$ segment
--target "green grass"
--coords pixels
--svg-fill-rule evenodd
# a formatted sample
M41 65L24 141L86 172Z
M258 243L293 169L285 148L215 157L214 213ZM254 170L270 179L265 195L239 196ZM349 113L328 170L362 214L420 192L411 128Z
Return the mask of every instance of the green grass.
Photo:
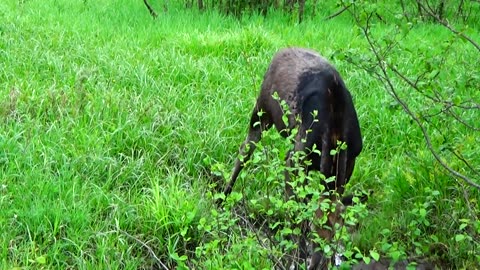
M449 176L436 164L426 148L419 130L367 72L354 67L340 57L343 51L351 49L361 54L368 52L367 44L345 16L329 21L310 19L300 25L291 24L291 18L277 14L266 19L253 16L238 21L212 12L200 13L174 6L153 21L142 4L124 0L98 1L8 1L0 3L0 239L1 246L0 261L1 269L151 269L156 260L139 242L145 242L169 268L188 257L187 264L199 268L227 268L270 267L266 257L259 254L253 236L231 235L231 243L241 243L228 248L209 242L208 258L195 255L196 247L209 240L209 235L198 227L203 218L212 216L210 165L218 162L229 169L246 134L247 123L265 71L274 52L285 46L302 46L316 49L335 63L352 92L366 145L358 160L350 190L372 189L376 192L369 204L371 211L360 227L358 244L366 250L378 247L384 237L413 254L415 242L434 235L439 239L435 242L446 249L442 254L452 269L478 267L478 229L470 241L454 241L461 218L473 219L466 210L467 201L478 217L478 192L470 190ZM435 54L432 44L450 36L444 29L430 25L424 25L415 30L404 44L413 51L397 56L402 69L413 74L421 64L415 58L419 51ZM456 42L450 53L457 56L448 65L454 73L475 72L464 68L469 59L478 59L478 54L465 43ZM420 216L413 210L427 208L431 226L410 225ZM478 136L461 141L472 156L478 149ZM413 94L409 99L414 109L423 107ZM478 94L459 90L462 95L470 95L478 101ZM411 227L420 227L421 236L412 234Z

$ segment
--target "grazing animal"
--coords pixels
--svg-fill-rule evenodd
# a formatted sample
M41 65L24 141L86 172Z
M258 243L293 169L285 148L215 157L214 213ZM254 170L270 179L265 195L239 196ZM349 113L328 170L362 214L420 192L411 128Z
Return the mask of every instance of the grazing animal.
M358 120L351 96L337 70L326 60L314 51L300 48L286 48L278 52L274 57L264 77L260 93L252 113L249 126L248 136L240 148L240 154L244 159L237 158L234 167L231 178L223 190L226 197L230 194L237 178L245 163L249 159L255 148L255 144L261 140L262 131L274 126L285 138L293 128L297 129L293 150L287 157L287 166L292 166L292 154L296 151L304 151L309 162L305 169L319 171L327 178L335 176L335 180L324 184L329 191L335 191L340 195L344 193L344 188L352 174L356 158L362 150L362 139ZM278 100L271 96L276 92L280 99L285 101L289 108L288 123L284 123L282 117L284 112ZM327 224L331 229L339 220L339 211L327 214ZM315 253L312 258L309 269L316 269L321 263L323 256L319 253ZM327 229L321 228L316 230L320 237L329 240L333 237L334 231ZM336 149L338 141L345 142L347 146L346 150L341 150L335 155L330 155L330 150ZM290 185L287 184L287 195L293 195ZM318 210L316 216L320 218L325 214ZM331 196L332 203L338 202L336 196ZM314 151L310 149L317 149L321 151L321 155ZM286 171L286 180L289 181L289 175Z

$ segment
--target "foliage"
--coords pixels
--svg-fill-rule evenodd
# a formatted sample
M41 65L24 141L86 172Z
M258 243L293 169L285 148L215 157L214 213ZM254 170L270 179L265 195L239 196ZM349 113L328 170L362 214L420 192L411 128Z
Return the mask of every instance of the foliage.
M340 213L345 219L343 223L336 224L336 235L332 242L327 243L308 228L320 228L326 226L326 215L321 219L314 219L319 208L324 212L340 211L329 199L322 199L332 195L321 183L322 178L328 182L335 179L327 179L317 171L306 174L301 164L305 162L305 153L299 151L292 157L296 166L287 169L284 161L290 150L297 131L292 129L288 138L284 139L274 130L264 132L251 159L247 161L236 186L237 192L232 193L226 200L223 212L213 208L210 213L210 219L202 218L198 229L205 232L206 237L197 249L198 264L216 268L243 268L238 263L238 258L243 258L257 268L267 268L288 269L291 264L305 264L300 254L302 240L310 244L314 241L320 243L320 248L328 257L345 255L344 265L348 265L362 259L362 255L352 242L352 232L360 219L368 215L365 206L359 203L348 207L346 212ZM285 170L289 170L291 184L295 197L287 198L286 193ZM212 164L215 174L221 177L229 176L225 164ZM211 258L219 255L226 256L225 265L210 265ZM258 254L258 258L245 257L245 250L251 250L248 255ZM223 247L227 254L218 254L218 245ZM225 195L213 193L209 195L215 199ZM283 102L285 113L289 110ZM236 235L243 235L241 239L236 239ZM368 253L364 260L370 260ZM339 149L327 154L335 154ZM230 260L230 255L237 260Z
M383 10L389 10L391 14L399 13L409 22L420 20L434 22L438 19L453 21L460 21L464 23L479 23L479 19L476 15L480 10L480 4L476 1L468 1L460 0L456 1L436 0L412 0L390 1L360 1L344 0L340 1L334 0L323 1L313 0L287 0L283 1L277 0L197 0L195 5L193 0L185 0L185 6L190 8L195 6L200 10L209 9L215 9L225 14L239 17L256 13L267 16L268 12L278 10L290 15L295 18L298 18L298 22L302 22L304 17L315 17L319 15L327 19L330 19L341 14L345 11L359 5L367 6L371 9L379 8Z
M439 165L459 181L463 182L468 187L462 187L465 201L469 201L470 195L476 197L479 189L479 163L471 149L475 149L478 142L474 142L473 137L478 137L480 129L473 120L480 116L480 96L477 90L480 86L480 82L472 70L479 70L478 62L461 59L452 49L459 43L467 44L466 50L470 50L477 58L480 48L477 43L469 36L468 25L453 25L443 19L443 16L426 4L419 1L418 6L431 18L444 27L440 35L439 46L435 47L428 40L416 38L415 32L421 25L411 23L408 17L398 11L378 6L369 1L356 2L354 7L350 12L359 31L367 39L369 51L353 50L345 50L344 58L358 67L367 71L383 83L386 91L421 131L428 150L432 153ZM410 213L414 215L413 221L408 224L409 230L414 234L406 234L412 239L429 234L420 230L422 226L433 227L428 220L424 220L428 208L435 199L427 195L427 201L422 203L423 207L418 209L418 203ZM438 238L435 234L430 237L435 243L421 243L413 240L412 244L417 247L414 252L421 256L439 242ZM469 207L463 227L478 215L478 207ZM472 231L470 235L463 234L455 238L457 242L469 237L474 242L478 242L478 234ZM403 69L398 59L406 59L414 65ZM462 62L466 70L459 71L453 67L452 62ZM382 27L382 31L378 31L380 25L389 22L393 23L394 27ZM423 50L423 46L437 50ZM431 193L438 196L438 190ZM411 47L412 42L418 45ZM425 189L430 193L430 187ZM464 222L456 220L457 224ZM456 29L463 26L462 30Z
M285 205L282 195L272 193L283 189L280 175L272 189L265 185L271 173L280 172L288 142L274 138L263 142L268 152L258 151L258 158L242 176L245 185L238 185L228 212L215 209L212 203L212 185L221 186L244 137L249 116L264 73L273 53L280 48L293 45L313 48L335 63L353 95L365 143L347 192L373 189L375 194L369 200L365 218L355 212L345 214L358 218L356 234L345 234L345 249L366 258L431 259L453 269L479 269L479 192L450 176L438 165L425 146L421 132L384 89L382 83L370 75L373 71L357 67L347 60L370 59L370 47L352 18L345 13L326 22L314 17L293 25L290 17L275 11L265 18L255 15L236 20L213 11L186 10L169 2L169 11L152 20L141 1L112 0L104 1L31 0L27 1L0 1L0 228L0 265L5 269L94 269L211 268L269 268L275 259L267 256L287 249L287 245L263 247L257 236L260 231L248 227L242 217L267 217L270 225L276 223L262 203ZM479 100L475 89L478 52L464 39L429 21L418 20L402 40L392 25L377 20L373 33L400 39L401 45L384 58L393 60L398 69L414 78L430 66L433 78L423 90L449 92L436 82L455 90L453 98ZM445 140L469 158L478 152L478 137L453 124L451 119L435 118L428 125L439 150ZM417 113L437 108L395 78L394 84ZM476 40L480 38L474 30L479 25L470 23L461 31ZM476 113L458 113L466 120L475 123ZM468 170L464 163L456 161L452 166L459 170ZM438 57L443 55L447 61L436 68ZM222 171L221 182L213 174ZM272 192L259 194L258 189Z
M390 13L388 9L374 9L368 1L364 1L351 12L357 25L366 39L371 49L371 53L366 53L359 57L354 56L359 53L352 50L345 53L346 57L357 66L370 72L384 83L386 90L421 129L426 141L427 146L440 164L455 176L478 188L480 185L462 174L472 175L474 178L480 176L477 169L480 165L476 163L472 152L468 151L468 139L462 134L469 133L467 137L480 131L476 124L465 119L463 115L474 116L480 114L480 105L478 92L471 90L480 87L480 79L471 71L479 69L478 63L468 61L464 63L469 71L460 73L450 69L450 63L459 60L451 50L455 43L467 38L472 44L472 49L477 48L480 53L480 47L465 34L456 35L457 31L448 24L438 18L454 35L447 35L442 38L442 45L439 49L441 53L421 53L416 49L405 46L404 39L410 38L411 29L415 26L399 14L390 20L396 25L383 32L374 31L378 22L374 17L385 18L379 12ZM397 61L401 57L405 58L406 52L415 64L415 70L408 70L398 67ZM405 90L410 90L408 96L424 100L428 106L417 107L401 92ZM466 172L457 171L448 165L456 159L465 165ZM448 133L442 132L438 125L449 122L450 128ZM456 74L456 80L451 80L451 74ZM447 159L449 151L452 155ZM462 137L466 139L457 140Z

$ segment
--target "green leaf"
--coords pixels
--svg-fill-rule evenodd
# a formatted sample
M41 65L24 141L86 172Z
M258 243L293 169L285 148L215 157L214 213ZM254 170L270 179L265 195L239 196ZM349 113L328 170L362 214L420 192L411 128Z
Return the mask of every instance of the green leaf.
M408 265L406 268L406 270L413 270L417 269L416 265Z
M363 260L367 265L369 264L371 260L370 257L365 256L364 255Z
M458 242L463 241L465 239L465 235L461 234L457 234L455 237L455 241Z
M287 227L288 228L283 228L281 231L281 235L289 235L293 233L292 229Z
M44 256L40 256L36 258L35 261L39 264L46 264L46 257Z
M325 254L329 254L331 251L331 246L327 244L328 245L325 245L323 250Z
M217 199L225 200L226 196L225 197L224 193L217 193L215 194L214 195L214 200L219 200Z
M438 70L434 70L430 72L427 76L428 79L432 79L436 77L438 75L439 71Z
M188 231L188 227L183 227L185 228L181 229L180 234L182 237L186 237L184 236L186 235Z
M387 243L383 243L381 247L381 249L383 252L387 252L392 246L391 244Z
M374 250L372 250L370 251L370 255L375 261L379 261L380 256L379 253Z
M401 255L402 255L400 251L394 251L390 253L391 258L392 256L393 261L398 261L400 259Z
M189 258L185 255L179 256L178 253L175 252L175 253L170 254L170 256L173 260L178 261L185 261Z

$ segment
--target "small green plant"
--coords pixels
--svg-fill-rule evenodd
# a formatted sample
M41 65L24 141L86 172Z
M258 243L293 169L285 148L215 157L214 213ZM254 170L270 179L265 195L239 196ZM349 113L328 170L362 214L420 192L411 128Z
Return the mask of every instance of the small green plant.
M262 140L256 144L256 150L246 163L236 187L238 191L225 198L223 194L210 194L215 200L221 198L225 200L223 211L212 209L208 218L202 218L198 229L204 232L205 238L204 244L197 247L197 260L203 261L212 256L211 252L217 251L221 247L228 254L237 249L239 245L244 249L253 249L257 253L265 255L263 263L268 266L281 265L285 267L293 263L302 263L301 253L306 251L307 246L314 242L319 244L319 250L329 258L343 254L355 254L354 249L358 250L352 242L349 228L353 227L361 216L366 216L366 208L359 203L346 211L330 199L339 195L327 191L322 183L335 181L335 176L328 179L318 171L306 172L304 168L309 162L304 151L290 152L299 131L295 128L287 131L288 136L284 138L275 131L263 131ZM326 242L318 236L316 229L312 228L333 230L337 232L332 242ZM326 227L329 215L320 213L330 213L330 211L346 220L332 228ZM278 95L274 95L281 105L283 112L283 121L288 125L289 108L284 101L279 100ZM335 155L347 148L346 143L338 142L338 146L328 154ZM227 176L224 164L215 164L216 175ZM238 243L232 241L231 235L242 235ZM285 160L289 156L292 166L285 166ZM291 189L294 196L289 196L286 189ZM316 153L321 154L318 149L311 149ZM285 183L287 173L289 182ZM358 203L358 198L354 197L354 201ZM351 262L356 261L350 256Z

